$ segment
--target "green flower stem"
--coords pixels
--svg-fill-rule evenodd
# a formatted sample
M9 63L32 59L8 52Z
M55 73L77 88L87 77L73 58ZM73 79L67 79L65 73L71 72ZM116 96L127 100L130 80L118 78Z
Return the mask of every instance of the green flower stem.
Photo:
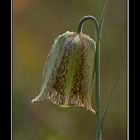
M95 87L96 85L95 90L95 94L96 98L95 96L96 108L95 106L96 110L96 140L102 140L101 124L100 126L101 122L100 117L100 32L98 23L95 17L91 16L84 16L79 22L78 26L77 31L78 34L82 32L82 27L83 23L87 20L92 20L94 22L96 30L96 47L95 62L95 68L96 76L95 83L96 81Z
M95 79L96 77L95 81L96 83L95 87L96 85L95 89L95 93L96 97L95 96L96 104L96 140L102 140L102 139L101 124L100 126L101 122L100 113L100 41L97 37L96 48L95 63L95 67L96 75Z

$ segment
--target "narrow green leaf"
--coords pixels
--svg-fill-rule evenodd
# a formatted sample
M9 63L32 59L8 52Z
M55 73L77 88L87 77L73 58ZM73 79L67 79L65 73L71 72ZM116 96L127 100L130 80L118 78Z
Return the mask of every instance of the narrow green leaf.
M105 2L101 13L99 25L99 37L98 35L99 39L101 39L102 30L103 26L104 19L106 10L108 0L105 0Z
M110 94L109 95L105 108L101 119L101 128L102 130L104 120L109 106L109 104L111 100L111 98L113 94L114 93L117 86L121 77L122 72L124 71L127 63L126 61L122 67L122 70L120 72L118 76L118 78L115 82L112 89Z

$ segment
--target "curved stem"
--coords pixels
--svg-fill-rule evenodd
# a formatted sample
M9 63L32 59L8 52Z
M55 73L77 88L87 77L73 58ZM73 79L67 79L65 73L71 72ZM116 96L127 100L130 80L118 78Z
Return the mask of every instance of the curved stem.
M77 34L80 34L82 31L83 23L88 20L90 20L94 22L96 30L96 38L98 35L99 31L99 27L98 22L95 17L94 17L90 15L86 16L85 16L82 18L81 19L78 24L77 29Z
M96 140L102 140L102 133L101 126L103 124L104 116L101 122L100 111L100 42L102 30L104 20L105 12L108 0L105 0L105 1L102 11L99 24L98 23L98 22L95 17L88 15L90 16L84 16L79 22L77 29L77 34L80 34L82 32L82 28L83 24L86 20L92 20L94 22L96 30L96 46L95 63L95 69L96 75L95 79L96 85L95 94L96 98L95 96L96 104Z
M84 16L79 22L78 26L77 31L78 34L82 32L82 27L84 22L88 20L92 20L94 22L96 30L96 47L95 62L95 68L96 76L95 79L96 77L95 81L96 83L95 87L96 85L95 90L95 94L96 98L95 96L96 108L95 106L96 110L96 140L102 140L101 124L100 111L100 31L98 23L95 17L91 16Z

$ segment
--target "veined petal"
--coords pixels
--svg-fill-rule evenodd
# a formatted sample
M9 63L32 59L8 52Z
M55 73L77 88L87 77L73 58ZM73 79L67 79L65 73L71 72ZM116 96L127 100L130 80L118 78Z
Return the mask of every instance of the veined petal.
M88 110L95 114L95 112L92 108L91 103L91 96L93 92L94 81L95 77L94 71L95 67L95 51L96 49L94 40L93 40L88 36L84 34L77 34L73 32L66 32L66 33L60 36L55 40L54 44L51 49L48 56L46 66L45 64L44 78L40 94L36 98L31 101L33 102L37 102L42 101L46 99L53 103L58 105L62 107L68 107L72 106L83 107L87 110Z
M66 41L67 36L69 36L74 33L72 32L67 31L67 32L61 35L56 38L52 47L49 52L45 66L44 70L43 71L43 79L41 87L40 93L37 97L32 100L33 104L35 102L39 102L45 100L45 99L47 95L50 91L52 84L56 79L57 69L58 68L62 58L63 53L62 52L64 45L65 39Z

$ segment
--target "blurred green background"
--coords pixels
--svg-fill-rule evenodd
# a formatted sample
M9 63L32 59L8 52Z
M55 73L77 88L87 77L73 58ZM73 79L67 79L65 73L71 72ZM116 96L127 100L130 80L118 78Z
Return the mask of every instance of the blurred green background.
M93 115L81 108L72 108L64 109L47 102L38 104L31 104L30 101L37 95L38 95L42 79L42 72L49 48L50 48L55 38L59 35L67 31L75 31L79 20L83 15L92 15L99 19L104 0L13 0L13 140L95 140L95 118ZM109 0L105 18L101 44L101 109L103 110L105 103L113 85L113 83L117 77L126 58L127 43L126 40L127 35L126 28L126 0ZM120 81L116 91L112 98L104 124L103 131L103 140L126 140L126 102L127 98L126 87L126 71L122 73ZM94 28L93 23L87 21L84 27L83 32L93 37L94 33ZM94 103L94 96L92 101Z

